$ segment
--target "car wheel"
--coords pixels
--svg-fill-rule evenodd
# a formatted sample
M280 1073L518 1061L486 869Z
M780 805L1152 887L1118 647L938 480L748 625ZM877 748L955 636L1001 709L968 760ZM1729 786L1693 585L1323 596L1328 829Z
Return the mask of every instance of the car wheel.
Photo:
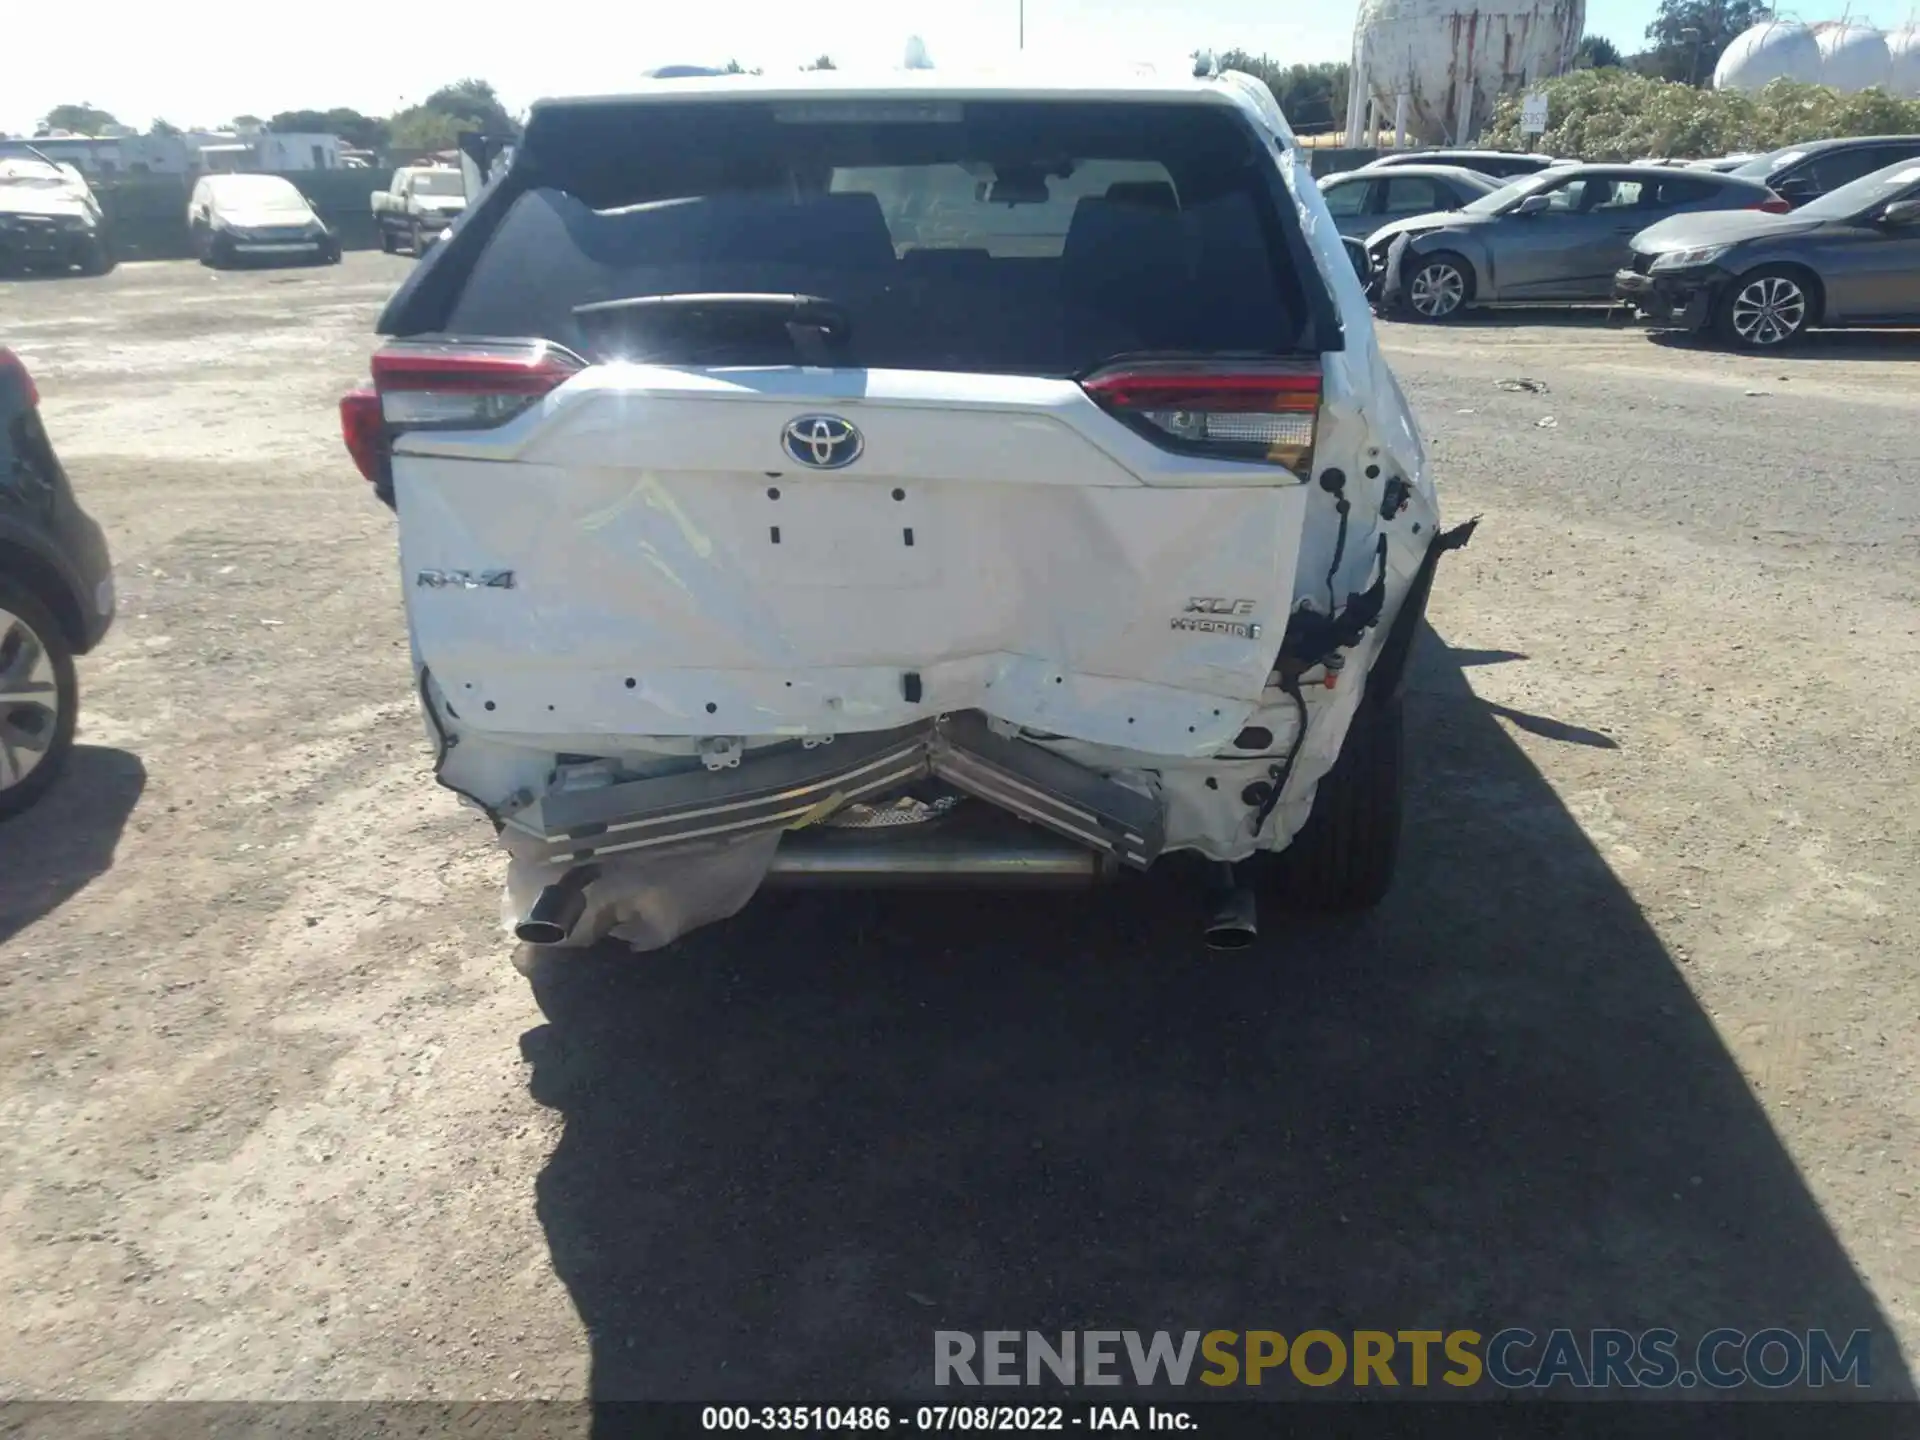
M77 683L71 649L56 621L33 594L0 579L0 818L17 814L35 802L54 781L71 748L77 714Z
M1784 268L1766 268L1740 277L1726 288L1720 305L1719 328L1723 338L1740 347L1754 349L1774 349L1800 338L1816 317L1816 302L1803 274Z
M378 226L380 247L382 252L388 254L394 253L395 247L393 235L385 222L381 221Z
M107 239L103 236L96 236L89 243L82 257L80 266L82 274L89 276L103 276L111 272L117 263Z
M1273 876L1283 900L1294 908L1331 912L1350 912L1373 908L1388 894L1396 866L1402 819L1403 761L1403 705L1398 698L1382 701L1366 696L1353 719L1334 767L1319 782L1310 816L1287 850L1274 857Z
M1422 320L1450 320L1460 312L1473 297L1473 273L1458 255L1413 255L1400 262L1407 278L1402 285L1402 296L1407 308Z
M419 221L415 220L412 226L411 235L411 248L415 258L423 258L427 250L427 243L424 230Z

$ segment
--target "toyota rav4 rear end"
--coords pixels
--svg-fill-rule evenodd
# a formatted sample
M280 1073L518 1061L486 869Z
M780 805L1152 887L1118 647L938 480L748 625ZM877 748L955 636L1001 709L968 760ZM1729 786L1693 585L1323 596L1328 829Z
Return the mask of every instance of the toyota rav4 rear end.
M1401 671L1444 538L1415 423L1378 351L1360 283L1272 95L1246 76L1032 84L905 73L866 83L829 75L664 80L640 95L537 105L512 164L387 306L369 386L342 402L353 456L395 511L411 641L440 780L490 815L510 855L505 918L524 941L578 945L612 934L644 949L736 911L764 884L1084 883L1185 853L1215 892L1218 943L1251 939L1253 893L1280 886L1307 903L1364 907L1386 892L1398 835Z

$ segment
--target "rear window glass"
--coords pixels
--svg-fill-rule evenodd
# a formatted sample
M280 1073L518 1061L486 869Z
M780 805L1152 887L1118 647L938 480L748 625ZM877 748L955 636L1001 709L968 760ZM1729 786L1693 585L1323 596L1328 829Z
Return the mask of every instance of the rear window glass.
M573 307L616 299L696 294L801 294L829 300L848 317L832 363L864 367L1077 374L1119 354L1146 352L1292 352L1302 345L1307 310L1275 207L1272 162L1237 115L1223 108L1170 104L840 101L796 104L721 102L591 108L540 116L519 162L530 188L516 199L465 278L444 327L450 333L545 336L602 359L610 342L583 334ZM774 327L764 335L734 337L726 354L674 354L683 338L659 334L622 337L638 354L670 363L794 364L794 346Z

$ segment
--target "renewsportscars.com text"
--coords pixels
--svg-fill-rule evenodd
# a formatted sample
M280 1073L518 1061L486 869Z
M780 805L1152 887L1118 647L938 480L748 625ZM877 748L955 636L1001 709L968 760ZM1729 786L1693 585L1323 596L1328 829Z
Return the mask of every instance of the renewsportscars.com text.
M1870 1386L1871 1335L1862 1329L1840 1337L1823 1330L1717 1328L1690 1342L1671 1329L1530 1330L1511 1326L1486 1335L1474 1330L1355 1330L1156 1332L1093 1330L1047 1334L1034 1331L934 1332L934 1380L940 1386L1139 1385L1257 1387L1268 1385L1467 1388L1487 1384L1510 1390L1613 1389Z

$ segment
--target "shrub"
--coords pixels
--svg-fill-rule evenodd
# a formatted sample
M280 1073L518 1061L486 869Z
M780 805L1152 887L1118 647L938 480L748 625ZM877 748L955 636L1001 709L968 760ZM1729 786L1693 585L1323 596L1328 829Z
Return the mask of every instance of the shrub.
M1846 95L1830 87L1775 80L1756 94L1698 89L1617 69L1581 70L1541 84L1549 103L1550 129L1536 141L1540 150L1590 161L1630 161L1644 156L1694 158L1746 151L1760 152L1812 139L1849 135L1920 133L1920 100L1904 101L1876 89ZM1503 96L1480 143L1497 148L1528 149L1520 129L1521 95Z

